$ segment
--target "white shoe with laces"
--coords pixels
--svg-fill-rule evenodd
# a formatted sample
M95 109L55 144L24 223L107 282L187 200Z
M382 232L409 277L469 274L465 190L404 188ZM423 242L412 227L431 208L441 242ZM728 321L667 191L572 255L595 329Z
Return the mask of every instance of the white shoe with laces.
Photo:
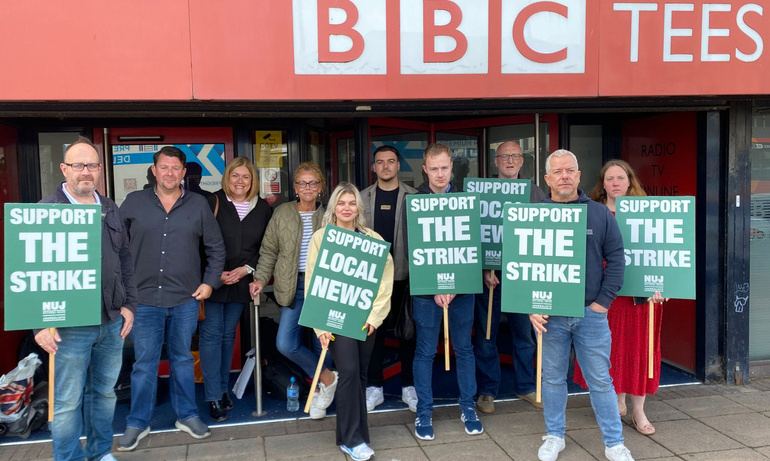
M320 398L320 392L315 392L313 397L309 411L309 417L314 420L324 419L326 416L326 409L320 407L318 403L321 399Z
M334 380L331 384L327 385L319 382L319 396L317 406L324 410L330 406L334 398L335 393L338 382L338 371L332 371L334 376ZM314 401L316 400L314 397Z
M613 461L635 461L631 454L629 450L621 443L612 447L605 447L605 456L608 460Z
M410 411L416 413L418 400L416 393L416 390L414 386L409 386L405 387L402 387L402 402L407 404Z
M367 412L373 411L376 407L384 402L384 396L383 387L378 387L370 386L366 388L366 406Z
M556 461L560 452L565 449L565 443L564 438L551 435L542 436L544 442L538 451L538 459L541 461Z

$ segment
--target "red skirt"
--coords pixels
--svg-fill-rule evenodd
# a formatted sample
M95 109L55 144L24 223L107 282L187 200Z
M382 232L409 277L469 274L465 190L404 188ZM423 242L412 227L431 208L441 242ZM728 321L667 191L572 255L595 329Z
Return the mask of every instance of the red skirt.
M612 344L610 359L611 363L610 374L612 378L616 393L625 393L640 396L655 393L659 387L661 355L660 344L660 335L662 319L662 304L654 304L654 327L653 378L648 378L648 304L633 305L633 297L618 296L612 304L608 314L608 321L611 332ZM579 366L576 361L573 381L586 389L588 388Z

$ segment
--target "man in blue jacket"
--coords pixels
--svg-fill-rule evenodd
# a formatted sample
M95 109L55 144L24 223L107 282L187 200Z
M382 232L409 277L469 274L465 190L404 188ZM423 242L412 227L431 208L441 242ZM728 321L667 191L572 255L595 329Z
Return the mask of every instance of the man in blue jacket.
M124 340L131 330L137 306L137 292L133 277L133 266L127 235L116 204L96 191L103 167L92 143L87 138L81 138L66 148L60 167L66 181L59 186L53 194L43 199L40 203L85 204L99 204L102 209L101 277L102 287L101 325L60 328L52 335L47 328L36 332L36 340L46 352L56 354L54 420L50 425L53 445L53 456L57 461L86 459L90 460L115 461L110 452L113 441L112 425L116 400L114 389L122 364L122 353ZM79 439L85 424L86 444L85 451Z
M587 209L587 232L586 249L584 317L569 317L532 314L530 320L536 331L543 336L542 366L543 370L542 385L546 435L538 453L540 461L555 461L565 446L566 407L568 394L566 381L569 364L570 349L572 345L589 387L590 398L605 446L605 457L611 461L633 461L629 450L625 447L616 396L609 372L610 362L611 337L607 319L608 310L622 284L625 269L622 237L616 221L607 207L591 200L579 189L580 173L576 156L568 150L556 150L547 158L545 180L550 189L550 196L542 200L546 203L585 204Z
M460 394L459 401L461 416L467 435L478 435L483 433L483 427L474 409L473 397L476 391L475 373L475 363L471 341L473 322L474 294L437 294L413 296L413 315L416 332L416 347L413 368L414 382L418 400L416 408L415 436L421 440L433 440L432 412L434 407L432 387L432 371L444 309L448 309L449 328L456 360L457 382ZM425 148L423 168L428 180L418 189L418 194L440 194L458 192L450 182L452 167L451 150L446 144L434 143Z

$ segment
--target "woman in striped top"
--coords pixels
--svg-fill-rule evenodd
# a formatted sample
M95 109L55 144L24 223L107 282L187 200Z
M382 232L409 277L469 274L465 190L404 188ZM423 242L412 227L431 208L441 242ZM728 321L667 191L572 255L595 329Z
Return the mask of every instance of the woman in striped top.
M199 325L200 341L199 346L204 383L205 398L209 406L209 415L212 421L222 421L228 418L227 413L234 406L227 392L236 329L243 310L250 302L249 283L260 256L260 248L272 211L268 204L258 196L259 187L254 165L246 157L236 157L227 164L221 183L222 188L207 198L218 223L225 243L226 261L221 277L223 285L212 293L211 297L205 302L205 318Z

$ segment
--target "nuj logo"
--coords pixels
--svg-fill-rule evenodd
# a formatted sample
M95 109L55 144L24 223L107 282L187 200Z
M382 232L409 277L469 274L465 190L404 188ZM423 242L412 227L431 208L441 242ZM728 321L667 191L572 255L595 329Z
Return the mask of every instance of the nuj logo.
M453 273L438 273L437 276L437 281L453 281L455 278L455 274Z
M486 254L486 258L499 259L501 258L501 251L497 250L488 250L484 253Z
M644 278L644 283L647 284L660 284L664 283L664 276L645 275Z
M48 302L42 302L42 308L44 312L49 312L62 311L66 310L66 301L52 301Z
M548 300L552 299L552 292L548 291L533 291L532 294L532 299L548 299Z
M328 319L333 319L339 321L344 321L345 317L346 317L346 313L341 312L334 310L330 310L328 315Z

